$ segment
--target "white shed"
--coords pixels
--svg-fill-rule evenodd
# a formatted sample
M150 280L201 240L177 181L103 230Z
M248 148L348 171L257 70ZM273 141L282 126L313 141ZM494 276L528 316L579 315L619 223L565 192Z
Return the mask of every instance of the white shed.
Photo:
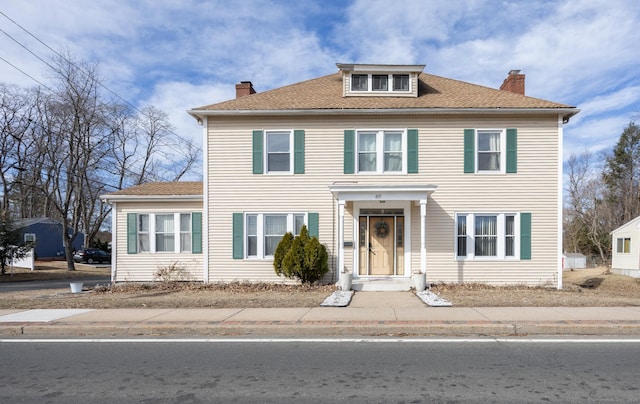
M636 278L640 278L640 216L639 216L611 232L612 238L612 271L617 274L631 276Z

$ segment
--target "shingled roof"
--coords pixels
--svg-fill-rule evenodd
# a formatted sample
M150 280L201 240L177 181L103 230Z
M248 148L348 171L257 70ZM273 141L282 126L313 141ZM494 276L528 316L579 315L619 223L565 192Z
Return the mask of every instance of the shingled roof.
M126 200L135 199L138 197L174 197L177 199L184 199L179 197L201 198L203 194L203 183L199 181L189 182L151 182L131 187L108 194L102 196L102 199L113 200Z
M544 100L523 95L420 72L418 93L418 97L409 97L343 96L343 84L341 72L330 75L219 103L192 109L189 113L195 116L238 113L250 114L251 112L286 111L341 110L342 112L364 110L415 110L488 109L538 109L542 110L559 109L568 118L579 111L574 107L564 104Z

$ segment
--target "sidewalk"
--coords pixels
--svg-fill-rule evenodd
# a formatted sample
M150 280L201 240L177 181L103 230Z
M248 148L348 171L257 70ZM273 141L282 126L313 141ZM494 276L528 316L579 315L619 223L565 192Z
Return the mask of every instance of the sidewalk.
M99 309L41 310L0 310L0 336L209 336L338 337L482 336L604 335L609 336L640 336L640 307L485 307L481 308L429 307L410 292L358 292L347 307L280 308L186 309Z

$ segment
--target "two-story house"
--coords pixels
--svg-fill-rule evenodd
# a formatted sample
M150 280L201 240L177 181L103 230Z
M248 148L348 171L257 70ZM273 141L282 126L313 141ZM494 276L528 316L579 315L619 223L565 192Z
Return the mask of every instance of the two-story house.
M561 286L562 176L562 125L579 111L571 106L524 96L524 75L512 70L499 90L423 73L424 65L337 64L338 73L256 94L250 81L236 85L237 99L188 110L203 128L205 166L201 210L185 205L176 189L175 199L147 206L157 195L138 195L132 204L129 189L105 196L114 205L114 223L117 251L113 264L115 281L149 278L158 261L189 259L194 255L202 256L202 268L193 267L195 279L207 281L283 281L274 272L271 256L285 231L297 233L303 224L327 246L331 269L326 281L337 281L346 273L352 274L354 288L409 288L411 274L426 273L427 282L473 282ZM200 232L190 239L201 240L201 248L180 248L177 240L195 227L186 214L201 220ZM165 240L167 228L175 241L169 253L157 248L160 244L134 249L141 239Z

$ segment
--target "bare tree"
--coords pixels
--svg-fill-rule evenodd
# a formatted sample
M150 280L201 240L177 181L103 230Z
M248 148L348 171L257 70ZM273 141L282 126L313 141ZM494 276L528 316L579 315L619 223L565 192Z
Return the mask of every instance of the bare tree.
M607 199L607 189L601 178L600 170L593 157L588 151L578 155L571 155L567 163L568 184L567 189L567 205L565 209L565 237L572 247L590 253L597 253L604 262L608 262L610 246L610 239L609 234L612 229L612 218L610 206Z

